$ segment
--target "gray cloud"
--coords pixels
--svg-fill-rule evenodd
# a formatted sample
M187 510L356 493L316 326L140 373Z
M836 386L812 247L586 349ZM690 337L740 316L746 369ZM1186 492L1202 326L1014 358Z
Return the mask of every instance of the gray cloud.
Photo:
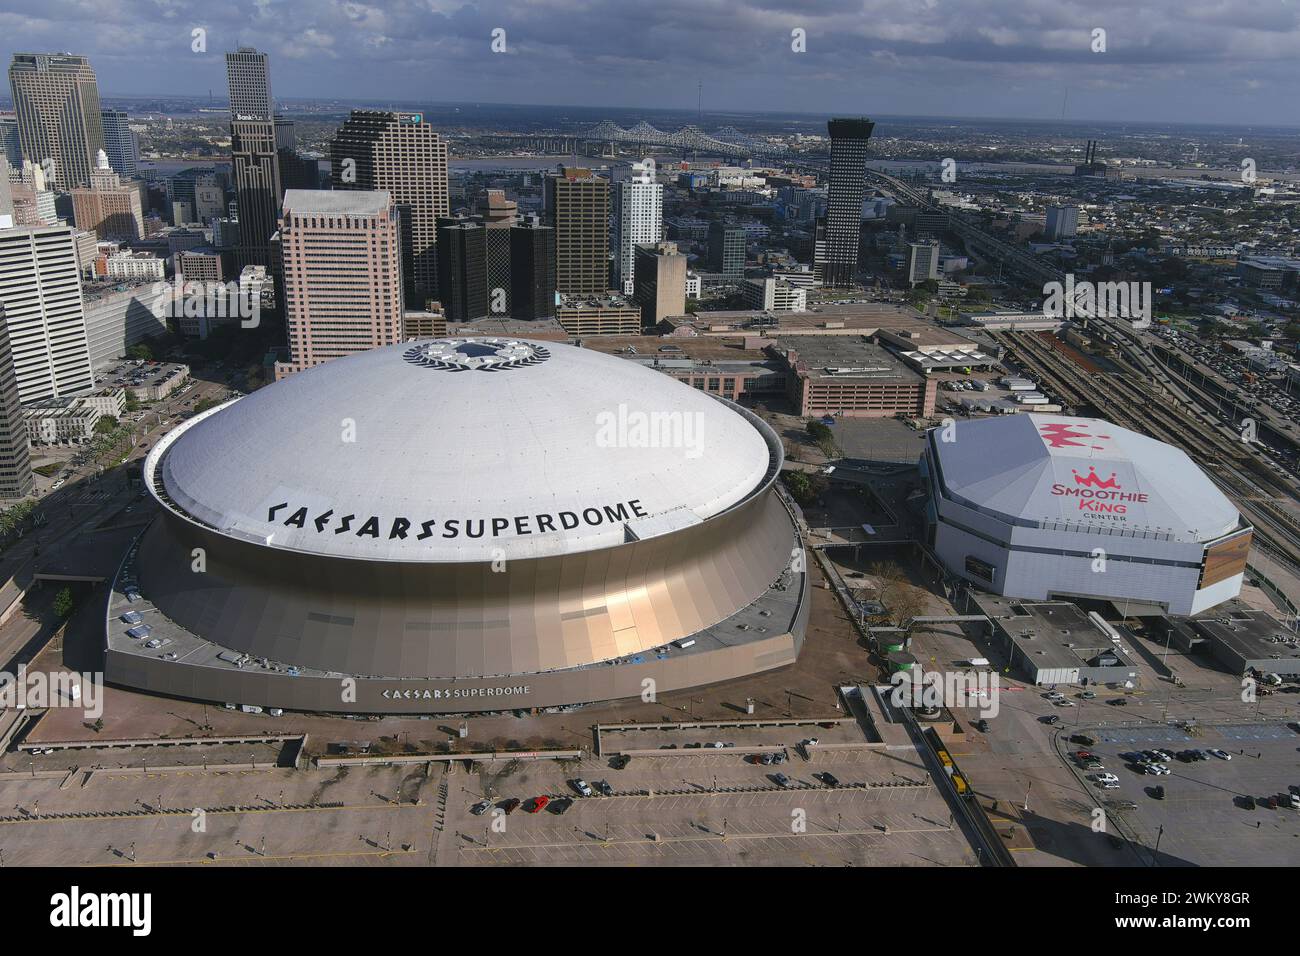
M704 82L706 108L1055 117L1068 86L1071 117L1294 123L1285 109L1300 78L1300 0L1262 0L1249 4L1191 0L1015 0L661 0L646 5L622 0L506 0L472 3L455 0L241 0L219 4L189 0L0 0L0 30L7 51L68 49L91 56L106 94L223 91L222 52L244 43L270 51L276 96L672 107L694 107L697 80ZM191 29L207 29L208 53L191 53ZM491 53L491 32L505 29L509 53ZM791 30L806 30L807 53L791 52ZM1092 30L1106 30L1106 53L1092 52Z

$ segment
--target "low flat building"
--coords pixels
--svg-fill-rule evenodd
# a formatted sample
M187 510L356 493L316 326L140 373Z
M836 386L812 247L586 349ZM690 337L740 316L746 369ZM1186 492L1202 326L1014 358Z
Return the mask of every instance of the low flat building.
M1041 310L1024 312L1009 310L994 310L982 312L962 312L959 316L960 325L968 325L988 331L1032 331L1055 330L1061 327L1065 321L1062 317L1055 317L1044 314Z
M110 385L121 387L136 401L157 401L165 398L189 380L190 366L181 363L127 362L110 370L106 377Z
M80 401L87 407L91 408L100 416L108 416L119 420L126 410L126 393L123 388L110 386L102 389L92 394L80 397Z
M101 416L93 407L89 407L76 397L62 397L39 400L23 406L26 427L29 442L34 445L58 445L83 444L94 438L95 426Z
M556 309L556 319L568 334L574 336L611 335L635 335L641 331L642 315L641 306L625 297L614 292L601 297L564 295Z
M445 315L440 308L435 311L432 307L437 304L430 301L430 308L422 311L405 311L403 315L403 337L406 342L416 339L441 338L447 335L447 323Z
M1013 670L1035 685L1137 684L1138 668L1131 658L1130 651L1101 630L1083 610L1071 602L1030 603L980 594L975 601L993 623L993 640L1010 660Z
M772 351L783 363L787 377L787 394L801 416L870 417L910 416L927 417L934 413L937 382L917 374L884 348L864 336L808 337L793 339L778 337Z
M781 362L761 346L752 346L742 340L723 340L711 337L662 337L639 335L635 336L603 336L583 343L587 348L613 354L668 375L697 389L737 402L752 398L776 398L787 392L788 375Z
M1162 620L1161 625L1173 646L1185 653L1198 651L1206 653L1231 674L1238 676L1276 674L1283 676L1300 674L1300 640L1295 633L1267 612L1250 608L1238 601L1233 601L1208 612L1192 617L1173 617Z
M991 369L998 365L997 357L987 352L977 343L944 329L932 326L915 326L903 328L891 329L882 328L876 335L877 340L905 361L909 366L923 374L956 368Z
M807 291L788 282L771 277L744 280L742 287L746 302L751 308L778 313L803 312L807 309Z
M152 280L159 281L164 280L166 261L149 252L123 252L106 257L105 274L108 279L141 280Z

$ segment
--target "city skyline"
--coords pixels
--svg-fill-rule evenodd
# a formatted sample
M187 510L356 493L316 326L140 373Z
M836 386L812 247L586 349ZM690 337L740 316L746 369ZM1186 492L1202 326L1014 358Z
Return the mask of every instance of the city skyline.
M913 6L827 0L806 11L776 3L671 3L650 14L607 3L387 5L304 3L293 6L258 0L215 10L189 1L170 4L162 16L131 16L130 3L109 10L55 11L41 19L26 18L12 0L4 0L0 12L11 52L61 49L70 43L95 62L105 95L145 95L160 88L197 96L223 87L222 52L254 44L280 63L275 88L280 98L318 97L380 102L420 100L436 89L440 102L516 103L523 88L539 106L564 106L577 99L591 106L692 109L702 104L712 111L742 109L758 101L770 110L804 112L812 103L829 112L1036 119L1261 123L1274 121L1277 101L1299 78L1291 51L1300 32L1300 9L1284 1L1240 11L1160 3L1141 10L1078 3L1005 5L983 0L932 0ZM572 30L571 18L580 16L590 29ZM201 27L205 52L193 51Z

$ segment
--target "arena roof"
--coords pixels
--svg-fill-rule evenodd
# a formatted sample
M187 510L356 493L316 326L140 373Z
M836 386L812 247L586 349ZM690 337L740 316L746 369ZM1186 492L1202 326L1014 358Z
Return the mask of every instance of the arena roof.
M1095 527L1113 534L1134 533L1155 535L1182 542L1202 542L1217 538L1239 527L1239 512L1189 457L1177 448L1101 420L1037 414L1021 415L953 423L952 441L945 441L942 427L932 434L947 496L1018 524L1030 523L1075 531Z
M755 493L780 465L779 439L754 416L662 374L609 355L557 343L505 338L428 340L376 349L313 367L205 414L174 431L153 450L145 469L162 501L193 520L242 539L282 548L352 558L422 562L487 561L586 551L668 533L715 516Z

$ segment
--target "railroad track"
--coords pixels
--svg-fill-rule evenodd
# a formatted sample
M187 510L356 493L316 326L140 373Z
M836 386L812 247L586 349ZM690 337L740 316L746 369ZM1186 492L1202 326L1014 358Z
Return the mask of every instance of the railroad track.
M1067 404L1079 409L1089 405L1114 423L1181 448L1206 468L1206 473L1251 520L1257 536L1295 572L1300 572L1300 524L1274 501L1278 492L1289 495L1291 490L1266 473L1258 474L1270 484L1265 488L1247 476L1259 466L1246 447L1219 433L1199 408L1187 405L1172 394L1157 393L1144 383L1119 373L1089 374L1055 346L1054 336L1049 341L1035 333L995 333L991 335L1005 346L1010 356L1045 383Z

